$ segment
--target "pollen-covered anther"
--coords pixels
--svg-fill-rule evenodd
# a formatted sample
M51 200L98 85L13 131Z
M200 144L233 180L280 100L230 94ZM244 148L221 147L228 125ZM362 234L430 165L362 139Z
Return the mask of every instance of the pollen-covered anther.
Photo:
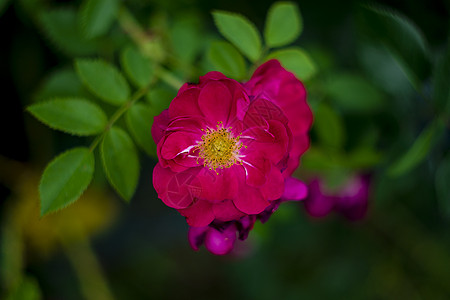
M224 128L222 122L218 122L216 126L217 129L208 128L203 132L205 132L198 143L196 147L199 151L198 158L204 160L204 166L212 170L227 168L231 167L236 163L241 164L241 161L239 157L239 151L243 146L240 141L240 135L235 138L231 131L231 127Z

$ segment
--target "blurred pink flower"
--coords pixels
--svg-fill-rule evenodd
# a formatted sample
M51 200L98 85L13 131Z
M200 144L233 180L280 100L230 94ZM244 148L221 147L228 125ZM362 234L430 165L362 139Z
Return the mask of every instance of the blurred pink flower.
M332 211L336 211L344 216L348 219L353 221L361 219L365 217L367 209L369 194L369 177L364 175L355 175L350 177L339 187L332 191L326 186L325 182L319 179L314 179L309 185L309 194L304 203L306 211L313 217L323 217L327 215Z
M300 156L309 146L308 131L312 122L312 114L306 102L306 93L303 85L293 74L282 68L278 61L272 60L259 67L248 83L242 84L217 72L211 72L201 77L198 84L185 83L167 109L154 119L152 134L157 146L158 162L154 170L153 183L160 199L167 205L176 209L185 217L189 226L204 228L191 230L194 236L201 236L206 245L211 252L219 254L234 244L235 234L241 227L242 220L265 212L279 202L285 192L285 185L291 184L291 175L299 163Z

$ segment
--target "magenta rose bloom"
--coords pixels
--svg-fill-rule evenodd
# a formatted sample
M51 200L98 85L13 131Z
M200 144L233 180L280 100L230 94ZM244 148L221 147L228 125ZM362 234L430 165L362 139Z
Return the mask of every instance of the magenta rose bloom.
M269 61L258 69L250 81L244 84L228 78L219 72L211 72L201 77L198 84L184 84L168 108L155 118L151 133L156 143L159 161L154 170L153 183L160 199L167 205L176 209L185 217L189 225L194 227L217 226L207 231L192 230L203 234L196 234L208 237L205 242L210 249L225 249L234 243L231 232L238 230L240 225L235 222L245 217L258 215L280 200L285 192L285 183L298 165L299 156L307 149L309 142L307 133L312 121L312 115L306 103L306 95L303 85L293 75L282 68L277 61ZM294 115L292 111L299 112L293 103L295 100L302 113ZM217 254L223 254L218 250L214 250Z
M306 211L313 217L323 217L334 211L339 213L348 219L354 221L362 219L366 215L368 203L370 179L368 175L355 175L350 177L340 186L332 190L326 186L326 184L323 180L315 179L309 184L309 194L304 203Z

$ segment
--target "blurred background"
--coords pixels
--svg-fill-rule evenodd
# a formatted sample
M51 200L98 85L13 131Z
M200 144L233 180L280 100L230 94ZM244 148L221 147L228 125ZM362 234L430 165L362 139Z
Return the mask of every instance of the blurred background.
M222 257L212 255L202 247L197 253L188 246L186 221L175 210L167 207L159 200L152 186L152 172L156 159L140 152L141 167L138 187L130 205L121 200L107 184L100 167L96 168L93 183L78 202L59 212L39 218L38 181L45 166L54 156L70 147L89 144L90 139L75 137L49 129L24 110L27 105L54 96L72 96L89 94L72 72L73 58L81 56L99 56L114 62L119 61L118 51L129 41L118 23L114 23L108 33L93 45L70 38L62 45L55 39L47 24L56 18L62 28L71 24L74 11L83 1L10 0L0 2L0 28L2 41L0 67L1 102L0 195L1 248L0 257L1 299L236 299L450 299L450 217L449 116L429 99L435 98L435 83L442 56L448 51L450 5L448 1L376 1L405 16L419 28L429 51L429 62L417 86L401 63L402 53L393 54L373 28L377 27L364 13L359 1L297 1L303 18L304 30L296 45L308 52L315 67L315 73L304 80L315 117L315 123L311 133L312 145L295 175L308 183L321 181L316 195L323 201L336 201L326 208L300 203L285 203L264 226L258 222L246 242L238 242L233 253ZM198 76L213 68L206 55L210 42L221 37L214 25L210 12L217 9L241 13L254 22L259 30L263 30L266 14L273 1L169 0L150 1L129 0L121 2L145 29L161 38L161 54L167 56L163 63L182 81L197 82ZM162 85L158 91L158 108L164 109L177 91ZM364 178L365 196L355 196L347 187L353 178ZM415 153L401 159L416 144ZM336 199L355 202L337 205ZM399 32L391 32L392 36L403 39ZM51 15L59 9L67 13Z

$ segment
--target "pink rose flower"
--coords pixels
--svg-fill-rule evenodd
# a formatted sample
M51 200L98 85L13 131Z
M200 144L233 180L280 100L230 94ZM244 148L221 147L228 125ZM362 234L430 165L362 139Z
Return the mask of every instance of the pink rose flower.
M354 221L359 220L365 217L367 210L369 194L369 184L370 186L369 176L364 175L355 175L350 177L340 186L336 189L331 190L326 186L325 182L319 179L314 179L309 185L309 194L304 203L306 211L313 217L323 217L327 215L332 211L336 211L344 216L348 219Z
M210 251L217 254L226 253L234 243L236 233L240 227L240 220L260 214L281 200L293 171L298 165L300 156L309 146L308 130L312 122L312 114L306 102L306 93L302 83L273 59L259 67L249 82L242 84L217 72L211 72L201 77L198 84L184 84L168 108L155 118L151 133L157 145L158 162L154 170L153 183L160 199L167 205L176 209L184 216L190 226L204 229L191 229L193 236L200 236Z

